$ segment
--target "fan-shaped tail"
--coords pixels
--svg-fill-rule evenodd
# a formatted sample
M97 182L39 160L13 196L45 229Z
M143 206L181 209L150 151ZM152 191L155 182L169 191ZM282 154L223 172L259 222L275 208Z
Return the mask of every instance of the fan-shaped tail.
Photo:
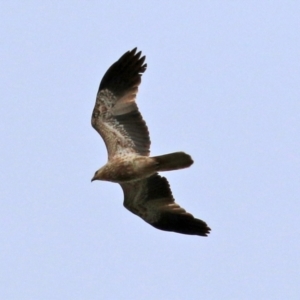
M159 156L151 157L157 162L158 166L158 171L168 171L181 169L186 168L192 165L193 163L191 156L183 152L174 152L176 153L172 153Z

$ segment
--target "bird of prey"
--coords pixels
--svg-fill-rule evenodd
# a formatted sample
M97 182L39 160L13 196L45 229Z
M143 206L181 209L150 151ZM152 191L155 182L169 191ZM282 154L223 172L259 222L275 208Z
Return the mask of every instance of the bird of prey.
M204 221L195 218L175 203L169 184L166 178L159 175L158 172L176 170L189 167L193 162L192 158L184 152L178 152L157 156L149 157L150 140L148 128L139 111L136 102L136 97L141 80L142 73L146 70L145 56L141 56L141 52L137 52L137 47L123 55L109 68L101 80L91 121L93 127L104 140L108 154L108 162L96 172L92 180L101 180L119 183L123 189L124 197L124 206L129 210L157 229L191 235L207 236L210 229Z

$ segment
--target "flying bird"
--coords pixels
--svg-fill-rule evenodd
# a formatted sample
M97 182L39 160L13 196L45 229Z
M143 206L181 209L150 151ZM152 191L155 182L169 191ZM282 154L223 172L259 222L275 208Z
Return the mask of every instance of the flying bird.
M108 154L108 162L96 172L92 180L101 180L119 183L123 189L124 197L124 206L129 210L157 229L191 235L207 236L210 230L206 223L187 212L176 203L173 197L170 186L166 178L159 175L158 172L176 170L189 167L193 162L192 158L184 152L178 152L157 156L150 156L150 140L148 128L136 104L136 98L142 75L146 69L145 56L141 56L141 52L137 52L137 47L123 55L108 69L101 81L91 119L92 126L104 140Z

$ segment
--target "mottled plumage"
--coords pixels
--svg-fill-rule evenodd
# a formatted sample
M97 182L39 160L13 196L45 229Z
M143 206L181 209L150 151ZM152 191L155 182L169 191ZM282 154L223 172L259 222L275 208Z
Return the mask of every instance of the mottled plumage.
M141 52L136 52L136 48L127 52L108 69L101 81L92 116L92 126L102 137L106 145L108 153L108 163L96 172L92 180L103 180L115 182L120 184L124 193L124 206L133 213L137 215L153 226L161 230L172 231L185 234L205 236L209 233L210 229L204 221L195 218L175 203L169 184L166 178L160 176L157 172L181 169L190 166L193 162L190 156L182 151L150 158L150 141L148 128L139 111L135 101L142 74L146 69L145 56L141 56Z

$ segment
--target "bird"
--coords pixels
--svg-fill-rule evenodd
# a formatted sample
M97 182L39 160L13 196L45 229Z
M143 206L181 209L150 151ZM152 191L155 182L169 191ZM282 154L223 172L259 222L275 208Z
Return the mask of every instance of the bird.
M124 193L124 207L157 229L189 235L207 236L211 230L206 223L187 212L175 202L169 183L165 177L161 176L159 172L176 170L187 168L193 164L191 156L183 152L177 152L156 156L150 156L150 142L149 131L136 103L136 99L142 76L148 66L145 62L146 57L135 48L126 52L114 63L108 69L101 80L97 94L91 120L92 127L98 132L104 141L108 154L108 162L95 173L91 181L98 180L119 183Z

